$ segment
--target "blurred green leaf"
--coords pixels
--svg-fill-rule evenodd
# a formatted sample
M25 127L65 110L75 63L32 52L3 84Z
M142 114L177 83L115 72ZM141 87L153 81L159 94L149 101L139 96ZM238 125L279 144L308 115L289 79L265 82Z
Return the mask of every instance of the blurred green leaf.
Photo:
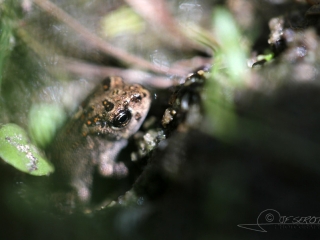
M24 129L14 124L7 124L0 127L0 157L9 164L21 171L37 176L47 175L53 172L54 170L53 166L45 159L41 155L41 154L37 148L31 144Z
M219 43L219 47L216 48L214 64L212 68L210 77L208 79L205 95L205 105L211 125L211 133L222 140L229 141L237 134L237 117L234 111L234 92L245 87L247 69L246 50L240 43L241 36L236 24L231 15L228 11L222 8L217 8L213 14L213 25L215 34L215 38Z
M141 17L137 14L130 8L126 7L121 7L121 8L106 16L102 19L101 25L103 34L109 37L114 37L121 34L126 33L138 33L144 29L145 25L145 24Z
M13 47L14 43L13 28L15 16L16 15L13 7L11 3L0 3L0 87L2 81L4 68L6 63L6 61Z
M29 115L29 124L28 124L30 136L34 143L43 148L47 146L52 140L55 134L57 129L65 122L66 116L65 112L64 112L62 107L57 105L51 104L38 104L32 106Z
M211 134L216 137L222 140L228 141L232 139L237 130L237 117L234 112L234 108L233 103L231 99L229 99L233 97L233 91L222 86L216 79L218 78L226 80L226 76L213 71L211 76L208 78L206 90L205 91L204 104L209 118L210 126L204 126L211 130Z
M220 48L216 55L216 59L217 57L221 58L223 64L227 67L226 71L229 76L229 80L234 87L240 87L244 85L245 79L245 73L247 66L246 50L241 43L241 35L235 22L232 16L226 9L222 8L216 8L213 14L213 26L216 38L220 44Z
M263 55L258 55L257 58L258 61L264 60L268 62L274 59L274 54L272 53L267 53Z

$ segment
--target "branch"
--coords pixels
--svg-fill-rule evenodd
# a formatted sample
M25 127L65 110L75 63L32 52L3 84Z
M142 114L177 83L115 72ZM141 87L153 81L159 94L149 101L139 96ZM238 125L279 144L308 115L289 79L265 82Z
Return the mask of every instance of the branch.
M185 75L187 73L180 70L172 69L167 69L164 71L159 68L153 64L147 61L136 56L130 54L120 49L113 46L106 42L96 35L92 33L75 19L67 13L57 6L51 2L47 0L33 0L33 2L39 6L42 10L53 16L59 20L67 25L80 35L84 40L90 44L95 48L100 50L105 53L118 59L119 59L129 65L133 65L139 68L152 71L156 73L165 74L181 75Z

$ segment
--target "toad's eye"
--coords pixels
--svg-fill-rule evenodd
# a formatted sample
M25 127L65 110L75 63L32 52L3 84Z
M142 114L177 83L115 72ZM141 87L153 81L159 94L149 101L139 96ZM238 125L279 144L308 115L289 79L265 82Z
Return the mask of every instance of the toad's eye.
M119 112L115 117L113 121L113 126L119 128L126 126L130 121L132 116L130 111L128 110L123 110Z

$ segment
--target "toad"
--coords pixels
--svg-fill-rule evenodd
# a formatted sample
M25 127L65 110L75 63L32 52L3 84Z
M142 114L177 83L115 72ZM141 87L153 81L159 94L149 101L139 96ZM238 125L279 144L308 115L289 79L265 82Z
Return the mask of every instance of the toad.
M149 91L143 87L137 84L126 84L121 77L108 77L101 82L92 93L81 105L78 110L65 126L57 135L49 150L49 155L53 162L56 168L55 174L57 182L61 185L71 187L72 196L77 202L86 203L90 201L93 178L93 173L96 167L101 175L108 177L125 177L128 171L127 167L121 162L116 162L116 158L119 153L127 144L129 137L138 131L146 116L149 110L151 100Z

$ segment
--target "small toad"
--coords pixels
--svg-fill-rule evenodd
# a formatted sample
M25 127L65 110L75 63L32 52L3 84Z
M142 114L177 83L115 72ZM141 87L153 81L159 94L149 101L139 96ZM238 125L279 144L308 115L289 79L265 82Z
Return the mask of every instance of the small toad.
M70 186L72 189L72 195L79 203L89 203L91 195L91 188L93 180L93 173L97 165L100 174L107 177L117 176L122 177L126 175L128 171L127 167L121 162L115 161L118 154L127 144L128 138L136 132L137 132L144 120L149 110L151 101L150 94L148 90L137 84L130 85L123 82L122 78L118 77L109 77L102 81L91 94L81 105L78 112L72 118L67 125L58 133L49 150L49 154L56 168L55 174L57 182L64 186Z

